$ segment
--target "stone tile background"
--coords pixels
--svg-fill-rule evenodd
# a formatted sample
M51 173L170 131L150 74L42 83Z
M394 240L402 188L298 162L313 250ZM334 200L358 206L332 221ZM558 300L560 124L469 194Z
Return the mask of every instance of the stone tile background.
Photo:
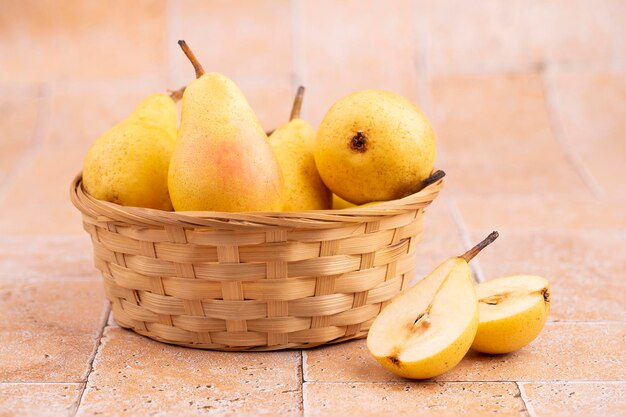
M0 416L189 415L277 415L286 416L381 415L506 415L525 416L626 415L626 109L626 2L619 0L487 0L482 2L406 0L236 0L113 0L106 2L67 0L0 0L0 217ZM457 368L429 382L400 380L374 364L362 340L314 350L253 354L205 352L163 345L122 330L110 318L98 275L92 266L90 243L67 196L70 180L80 169L85 151L97 136L130 111L142 95L183 85L194 75L175 42L184 37L209 69L225 73L240 85L268 130L286 120L293 92L299 83L308 86L303 115L317 126L327 108L342 95L357 89L384 87L416 100L435 125L439 148L438 165L448 173L446 188L427 214L416 279L493 229L499 230L502 238L473 265L478 280L522 272L546 275L553 283L553 308L547 328L533 344L513 354L493 357L470 352Z

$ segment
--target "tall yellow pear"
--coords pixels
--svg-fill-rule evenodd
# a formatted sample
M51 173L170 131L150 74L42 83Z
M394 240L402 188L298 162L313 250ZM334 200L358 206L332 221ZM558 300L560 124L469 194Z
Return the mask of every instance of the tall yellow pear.
M282 172L285 184L284 211L316 210L327 209L331 208L331 193L322 181L317 170L313 154L315 142L315 132L311 125L300 118L300 114L305 88L301 86L298 90L292 110L289 122L275 130L269 137L269 141Z
M101 135L90 148L84 161L83 174L83 185L88 193L98 199L112 202L127 206L145 207L163 210L173 210L168 191L167 180L170 159L175 146L177 127L177 111L175 101L167 94L157 93L149 96L142 101L128 117Z
M206 73L184 41L179 41L181 47L194 66L197 78L187 86L183 94L181 120L177 145L170 164L168 184L173 205L176 211L219 211L236 212L259 211L278 211L282 209L282 178L278 164L267 141L267 137L243 93L233 81L218 73Z

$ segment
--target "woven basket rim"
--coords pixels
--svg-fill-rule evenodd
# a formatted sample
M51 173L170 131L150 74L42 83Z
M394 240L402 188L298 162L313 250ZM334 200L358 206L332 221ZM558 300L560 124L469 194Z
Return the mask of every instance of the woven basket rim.
M432 202L443 187L443 178L404 198L382 202L374 205L336 210L317 210L290 212L216 212L209 211L185 212L164 211L156 209L125 206L97 199L87 193L82 184L82 171L75 176L70 186L70 198L74 206L84 214L100 220L150 226L166 224L187 227L207 227L223 229L277 228L297 228L320 229L337 227L341 224L352 224L379 220L384 217L426 207Z

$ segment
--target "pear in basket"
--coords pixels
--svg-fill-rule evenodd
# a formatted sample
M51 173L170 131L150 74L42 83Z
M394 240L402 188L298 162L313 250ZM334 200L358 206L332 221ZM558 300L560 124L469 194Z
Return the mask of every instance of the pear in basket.
M157 93L146 97L127 118L110 129L97 139L88 152L84 161L83 174L83 185L88 193L98 199L112 202L127 206L135 206L166 210L173 210L168 191L167 178L170 159L175 146L177 129L177 111L175 101L167 94Z
M278 128L269 136L269 140L284 177L285 187L284 211L321 210L331 208L331 193L321 179L317 170L313 154L315 142L315 132L311 125L300 118L300 114L305 88L301 86L298 90L292 110L289 122Z
M328 111L321 122L316 138L315 161L321 177L325 184L336 194L344 200L357 205L375 201L385 201L399 198L407 194L410 189L427 178L433 170L436 154L434 134L430 123L420 110L411 102L398 94L379 90L365 90L353 93L337 101Z
M278 164L267 141L267 137L243 93L235 83L219 73L206 73L184 41L178 41L181 47L194 66L197 78L188 85L183 95L181 121L177 144L171 160L168 179L169 189L174 208L178 211L217 211L236 212L259 211L278 211L282 209L282 178Z

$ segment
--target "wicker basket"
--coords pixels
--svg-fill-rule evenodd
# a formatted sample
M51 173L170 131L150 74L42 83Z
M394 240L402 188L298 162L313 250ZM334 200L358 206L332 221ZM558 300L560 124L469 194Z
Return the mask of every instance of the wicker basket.
M443 180L436 181L417 193L401 199L353 209L278 213L171 212L123 206L94 199L84 191L79 173L71 185L71 201L83 214L84 227L92 237L95 265L103 274L106 297L111 302L114 319L122 326L159 341L190 347L223 350L274 350L290 348L305 348L365 337L372 322L383 307L409 283L416 261L416 245L421 236L423 211L442 189Z

